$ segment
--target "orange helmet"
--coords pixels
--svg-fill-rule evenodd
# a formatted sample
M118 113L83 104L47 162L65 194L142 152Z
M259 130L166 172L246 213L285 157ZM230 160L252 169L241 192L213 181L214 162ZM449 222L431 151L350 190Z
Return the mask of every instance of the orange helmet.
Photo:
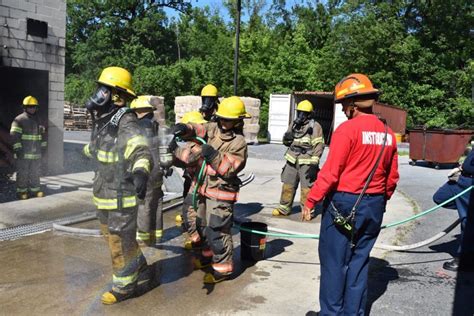
M334 95L335 93L335 102L339 102L345 99L358 96L365 95L369 95L373 94L376 96L380 94L379 90L374 88L372 83L368 77L364 74L354 73L356 74L351 74L345 77L336 85Z

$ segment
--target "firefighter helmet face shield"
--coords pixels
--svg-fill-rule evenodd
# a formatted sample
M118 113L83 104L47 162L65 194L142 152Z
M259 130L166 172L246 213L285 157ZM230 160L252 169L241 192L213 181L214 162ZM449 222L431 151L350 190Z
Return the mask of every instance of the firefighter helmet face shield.
M99 85L99 86L92 96L90 98L88 102L86 102L86 108L90 111L95 111L103 113L109 112L108 111L112 103L112 93L111 89L105 86Z
M296 126L300 126L302 125L309 120L310 116L310 112L302 111L297 111L296 117L294 121L294 123Z

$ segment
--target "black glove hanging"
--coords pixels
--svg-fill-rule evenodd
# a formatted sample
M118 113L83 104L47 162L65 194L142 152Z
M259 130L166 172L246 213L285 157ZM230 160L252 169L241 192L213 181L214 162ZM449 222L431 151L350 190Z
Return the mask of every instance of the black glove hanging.
M294 139L294 135L292 131L288 131L284 134L283 139L283 144L286 146L290 146Z
M133 173L133 183L135 187L138 199L144 199L146 194L147 187L148 175L141 171L138 171Z
M188 129L187 125L182 123L177 123L179 124L176 124L170 128L170 133L174 135L176 137L181 137L185 135L188 131Z
M201 154L204 159L208 162L212 161L218 154L218 151L212 147L213 146L207 144L203 144Z

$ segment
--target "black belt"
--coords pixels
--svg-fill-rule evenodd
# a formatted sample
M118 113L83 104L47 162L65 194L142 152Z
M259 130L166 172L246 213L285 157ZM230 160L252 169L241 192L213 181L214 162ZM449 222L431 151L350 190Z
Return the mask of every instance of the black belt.
M465 172L461 172L461 176L470 178L474 178L474 174L472 174Z

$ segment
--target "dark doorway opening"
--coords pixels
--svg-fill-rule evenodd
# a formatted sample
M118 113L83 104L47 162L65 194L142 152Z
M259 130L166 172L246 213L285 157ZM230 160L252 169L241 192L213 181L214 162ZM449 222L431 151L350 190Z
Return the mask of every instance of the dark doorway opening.
M13 165L11 142L9 135L11 124L14 118L23 111L22 102L26 96L31 95L38 99L39 105L39 113L40 123L47 128L48 124L48 109L49 87L49 75L48 71L9 67L0 67L0 162L0 173L7 173L11 172Z

